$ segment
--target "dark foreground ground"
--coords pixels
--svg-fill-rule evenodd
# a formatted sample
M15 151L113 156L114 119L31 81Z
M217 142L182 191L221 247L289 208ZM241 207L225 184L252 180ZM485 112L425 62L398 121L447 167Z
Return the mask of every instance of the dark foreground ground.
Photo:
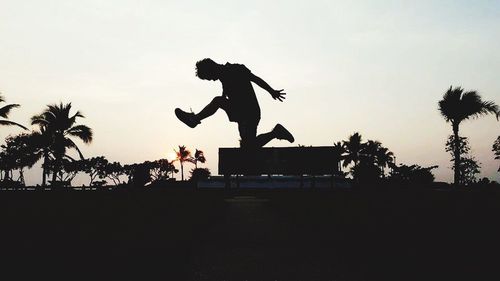
M360 191L295 190L252 191L228 193L216 190L197 191L161 190L123 191L109 192L0 192L0 229L1 272L2 280L26 279L32 275L43 281L55 278L99 280L120 280L124 278L139 280L442 280L500 280L500 193L493 191L460 191L450 192L424 190Z

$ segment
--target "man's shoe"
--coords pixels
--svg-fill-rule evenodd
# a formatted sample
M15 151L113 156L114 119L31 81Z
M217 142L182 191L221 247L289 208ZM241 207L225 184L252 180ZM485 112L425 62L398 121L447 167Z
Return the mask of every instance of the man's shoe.
M274 127L273 131L276 135L276 138L283 140L283 139L288 141L291 143L295 142L294 141L294 138L292 134L285 128L280 124L278 124Z
M197 118L195 114L191 112L189 113L182 110L178 108L175 109L175 114L177 118L188 126L192 128L196 127L200 122Z

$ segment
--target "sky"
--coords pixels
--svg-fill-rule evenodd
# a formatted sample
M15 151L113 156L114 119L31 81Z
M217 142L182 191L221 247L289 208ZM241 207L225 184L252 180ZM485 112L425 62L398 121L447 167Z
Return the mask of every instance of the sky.
M30 117L42 111L47 104L71 102L74 108L83 112L86 118L78 121L94 129L95 139L91 145L79 145L86 157L105 155L110 160L126 164L171 157L174 149L181 145L204 151L211 174L217 174L218 147L238 147L239 136L236 123L230 123L221 111L192 130L174 118L175 107L197 112L214 97L221 94L221 83L201 80L195 76L195 62L207 56L220 63L242 63L276 89L285 89L287 99L282 103L273 100L267 92L254 85L263 112L258 133L270 131L276 123L281 123L295 135L295 145L331 145L359 131L365 140L377 140L394 152L398 163L440 166L434 173L438 181L452 181L450 156L445 150L445 142L452 128L439 114L437 103L451 85L479 91L483 99L500 103L500 1L374 1L370 0L346 1L219 1L45 0L0 0L0 90L9 102L21 104L10 116L10 120L29 125ZM461 135L469 137L473 155L481 164L481 175L500 182L499 161L495 160L491 148L500 131L500 123L492 115L465 122L461 125ZM28 185L41 182L40 163L26 174ZM0 138L21 132L14 127L1 127ZM274 140L268 146L289 146L287 142ZM88 178L81 176L76 181L86 183Z

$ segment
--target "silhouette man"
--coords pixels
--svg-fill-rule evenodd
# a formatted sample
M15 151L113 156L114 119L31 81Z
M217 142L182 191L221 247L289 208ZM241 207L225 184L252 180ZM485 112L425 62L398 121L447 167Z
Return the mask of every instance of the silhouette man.
M275 90L263 80L254 74L244 65L227 63L223 65L215 62L208 57L196 63L196 75L201 79L214 81L218 80L222 83L223 91L222 96L217 96L201 111L197 114L190 112L186 112L178 108L175 109L175 113L178 119L190 127L193 128L200 124L202 120L214 114L219 109L224 110L227 114L230 121L238 123L239 132L241 139L240 146L243 148L258 148L262 147L273 139L287 140L291 143L294 142L294 138L290 132L280 124L277 124L272 131L263 134L257 135L257 127L260 120L260 108L253 88L251 82L253 82L270 93L273 98L282 102L286 94L281 90Z

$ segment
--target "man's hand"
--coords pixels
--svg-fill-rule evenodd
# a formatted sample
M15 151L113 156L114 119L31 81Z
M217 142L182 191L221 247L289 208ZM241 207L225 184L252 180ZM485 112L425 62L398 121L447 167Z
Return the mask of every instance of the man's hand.
M272 90L270 93L273 98L273 99L277 100L276 99L282 102L285 98L286 93L283 93L284 90L282 89L280 90Z
M286 93L281 93L285 90L281 89L282 90L276 90L272 89L272 87L259 77L251 73L250 74L250 80L258 85L262 88L269 92L273 98L273 99L277 100L276 99L282 102L285 97Z

